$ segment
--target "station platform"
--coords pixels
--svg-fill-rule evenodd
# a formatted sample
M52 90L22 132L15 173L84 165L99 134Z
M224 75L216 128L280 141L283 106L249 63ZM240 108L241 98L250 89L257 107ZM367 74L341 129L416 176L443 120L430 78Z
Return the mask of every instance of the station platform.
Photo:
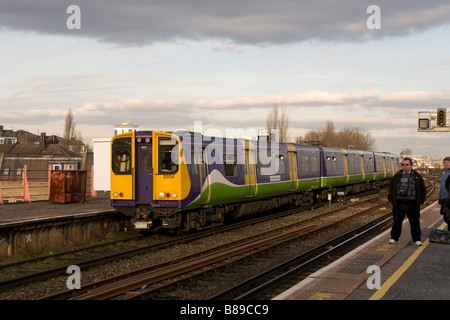
M422 246L415 245L411 239L409 221L405 219L402 229L402 234L397 244L389 244L390 234L390 228L365 244L357 248L328 266L316 272L293 287L277 296L273 300L445 300L450 299L448 292L450 285L450 244L434 243L428 240L429 232L434 229L446 229L447 225L440 214L440 205L436 202L421 211ZM378 276L374 270L378 268Z
M85 202L78 202L62 204L56 204L49 201L40 201L25 203L27 202L6 204L0 205L0 227L9 227L18 224L24 224L39 221L60 219L78 216L79 217L100 214L111 213L116 210L110 206L110 198L105 196L105 197L86 198Z

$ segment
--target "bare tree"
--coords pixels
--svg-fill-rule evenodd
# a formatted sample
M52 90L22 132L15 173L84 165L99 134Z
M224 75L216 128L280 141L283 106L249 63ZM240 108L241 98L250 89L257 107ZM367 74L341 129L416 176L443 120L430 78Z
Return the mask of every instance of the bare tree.
M282 107L280 112L278 104L273 104L272 108L270 109L266 119L266 128L269 135L272 129L278 129L279 138L279 142L288 142L289 138L288 132L289 122L286 109L285 107Z
M333 121L327 121L324 129L313 129L308 131L303 138L299 136L295 141L310 142L314 142L319 141L321 146L340 148L352 148L360 150L375 150L375 140L370 133L361 128L344 128L336 132Z
M374 150L375 148L375 140L370 133L365 131L364 129L357 127L355 128L351 128L351 139L354 146L355 144L355 149L366 150Z
M64 137L67 141L67 148L69 149L72 138L75 138L76 140L77 134L75 130L75 124L73 114L71 108L69 107L65 121Z
M335 127L333 121L328 120L327 119L325 128L322 132L322 137L321 141L322 141L324 145L331 146L336 146L338 145L337 136L335 129Z
M323 145L322 140L323 133L322 130L318 129L311 129L313 130L309 130L305 135L303 139L296 138L299 140L303 140L303 143L308 144L312 144L312 142L314 142Z

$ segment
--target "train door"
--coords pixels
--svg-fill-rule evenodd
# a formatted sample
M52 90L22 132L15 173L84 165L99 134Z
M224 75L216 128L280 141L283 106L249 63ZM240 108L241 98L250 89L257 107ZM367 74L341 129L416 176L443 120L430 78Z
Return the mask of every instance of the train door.
M291 183L290 187L290 191L293 191L297 189L298 187L298 178L297 165L297 161L296 152L292 152L288 151L290 166L290 179Z
M365 171L364 160L364 156L362 155L360 155L360 160L361 170L362 178L364 181L365 177Z
M350 178L349 175L348 157L348 156L349 155L344 153L343 155L344 169L344 174L346 178L346 182L348 183Z
M256 178L255 163L255 159L254 150L251 150L246 148L245 151L245 157L246 161L245 168L245 175L246 193L246 197L252 197L256 195Z
M138 138L136 147L137 149L137 158L136 156L137 164L137 199L135 199L139 202L151 202L153 199L153 179L152 156L152 138Z

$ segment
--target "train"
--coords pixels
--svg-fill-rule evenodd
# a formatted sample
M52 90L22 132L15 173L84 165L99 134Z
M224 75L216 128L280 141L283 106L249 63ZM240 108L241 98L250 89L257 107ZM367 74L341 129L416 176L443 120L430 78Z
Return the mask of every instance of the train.
M228 221L250 215L259 214L284 207L295 207L338 198L368 190L380 188L387 185L399 168L399 156L390 153L273 142L267 139L252 139L228 138L205 136L197 132L157 131L133 131L114 136L111 140L111 206L133 219L136 228L153 230L159 228L181 231L198 230L220 226Z

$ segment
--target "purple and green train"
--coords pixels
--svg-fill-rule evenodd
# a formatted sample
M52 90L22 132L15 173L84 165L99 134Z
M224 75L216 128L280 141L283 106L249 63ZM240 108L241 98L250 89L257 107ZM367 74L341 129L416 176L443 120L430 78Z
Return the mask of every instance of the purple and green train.
M339 149L283 143L212 137L207 137L197 133L183 132L138 131L121 134L111 138L111 205L123 213L133 217L136 228L143 229L162 227L177 230L202 229L223 224L226 220L265 212L287 206L294 207L381 187L388 184L393 175L398 171L398 156L392 154L348 149Z

